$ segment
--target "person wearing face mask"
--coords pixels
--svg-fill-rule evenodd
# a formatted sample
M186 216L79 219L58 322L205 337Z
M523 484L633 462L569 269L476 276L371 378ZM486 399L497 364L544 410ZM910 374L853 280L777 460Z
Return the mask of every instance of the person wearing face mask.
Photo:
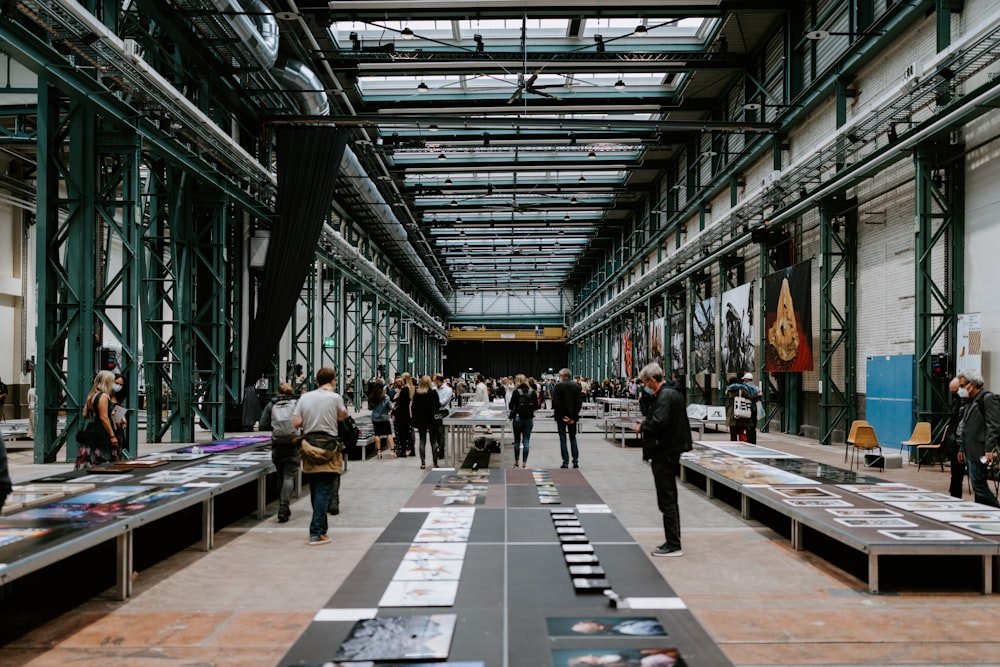
M966 371L958 375L959 385L957 393L960 398L966 399L958 429L957 435L961 444L957 459L967 465L970 483L976 502L993 507L1000 507L997 497L989 488L987 474L996 457L1000 438L1000 400L995 394L983 389L984 381L980 374L974 371Z
M663 371L657 363L651 363L644 367L638 376L643 385L653 391L654 401L643 421L635 429L642 434L644 458L649 459L654 480L658 508L662 514L665 542L651 552L653 556L662 557L684 556L681 547L681 531L676 480L680 467L681 453L691 450L693 446L684 397L681 393L668 387L664 380Z
M949 391L952 395L951 410L943 445L947 452L950 460L951 478L949 488L950 495L956 498L962 498L965 473L965 467L960 458L960 444L957 437L957 431L963 412L964 401L958 394L960 383L959 377L954 377L949 384Z
M109 398L112 410L111 418L113 426L118 442L118 449L116 453L116 460L121 459L127 456L123 453L128 451L127 434L127 422L126 411L124 404L126 399L125 382L124 377L119 373L115 373L115 378L114 383L111 388L112 392Z
M734 413L734 401L737 396L750 400L752 413L756 413L756 402L759 397L759 391L752 383L752 374L745 373L742 381L737 380L736 376L729 376L726 392L726 409L727 425L730 431L731 440L736 441L740 440L742 435L748 443L756 444L756 421L754 416L747 418L736 417Z

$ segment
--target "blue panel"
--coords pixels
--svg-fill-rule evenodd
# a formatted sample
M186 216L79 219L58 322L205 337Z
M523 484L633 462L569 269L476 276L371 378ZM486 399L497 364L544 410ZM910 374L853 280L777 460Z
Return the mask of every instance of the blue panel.
M914 424L914 355L872 357L867 358L866 415L866 419L874 428L880 443L883 447L898 448L900 443L911 436Z

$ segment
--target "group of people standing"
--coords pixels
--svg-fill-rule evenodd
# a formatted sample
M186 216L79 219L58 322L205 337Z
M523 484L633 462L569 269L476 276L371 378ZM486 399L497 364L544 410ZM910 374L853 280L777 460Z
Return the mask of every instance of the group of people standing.
M388 388L380 378L376 378L369 384L367 398L374 430L377 457L382 458L382 438L387 438L389 454L394 457L414 456L419 452L421 469L426 469L428 444L430 449L433 467L437 467L444 454L444 434L443 419L453 398L453 391L440 373L421 376L415 385L411 374L405 372L395 378ZM418 435L414 441L414 429Z

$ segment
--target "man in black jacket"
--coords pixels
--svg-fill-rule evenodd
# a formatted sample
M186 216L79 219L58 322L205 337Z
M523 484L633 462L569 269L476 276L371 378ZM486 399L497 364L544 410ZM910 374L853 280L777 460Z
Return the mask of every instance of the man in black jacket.
M653 392L655 399L637 430L642 432L644 457L650 460L657 497L658 508L662 512L665 542L651 552L653 556L684 556L681 547L681 532L677 493L676 478L679 471L681 454L692 449L691 433L687 415L684 397L665 383L662 369L657 363L650 363L638 375L644 386Z
M579 384L573 381L569 368L564 368L559 372L560 382L555 385L553 392L553 409L559 438L562 461L561 468L568 468L570 453L567 449L567 434L570 442L573 468L578 468L578 447L576 433L576 424L579 420L582 406L582 390Z
M958 428L961 447L957 459L967 465L970 483L976 502L993 507L1000 507L996 495L989 489L988 472L996 455L996 449L1000 443L1000 402L995 394L985 390L983 378L978 372L966 371L958 375L959 381L958 396L967 400Z

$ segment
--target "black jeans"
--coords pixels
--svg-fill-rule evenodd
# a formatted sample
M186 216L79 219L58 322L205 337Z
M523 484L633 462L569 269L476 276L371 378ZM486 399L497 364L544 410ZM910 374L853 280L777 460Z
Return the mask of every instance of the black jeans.
M290 517L290 498L295 486L296 479L300 465L300 448L291 443L274 442L272 446L272 462L276 467L279 490L279 505L278 516L286 518Z
M680 453L672 454L659 454L651 460L651 466L657 498L657 505L662 514L666 547L674 549L681 549L681 534L676 477L679 471Z
M958 455L960 448L956 443L952 443L949 447L949 455L951 476L949 488L949 494L956 498L962 498L965 473L965 464L958 461Z

